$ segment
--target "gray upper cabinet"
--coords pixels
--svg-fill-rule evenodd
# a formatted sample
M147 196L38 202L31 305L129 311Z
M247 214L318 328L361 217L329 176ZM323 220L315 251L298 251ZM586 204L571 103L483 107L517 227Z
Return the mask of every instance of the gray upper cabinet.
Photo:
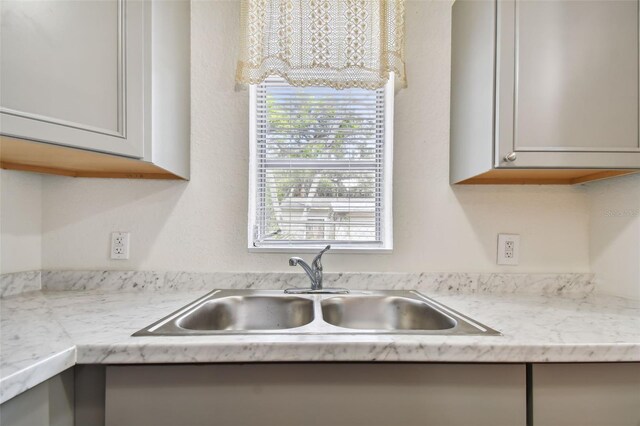
M639 109L639 5L637 1L519 1L457 0L453 7L451 138L451 183L575 183L632 172L640 168Z
M103 163L113 162L114 158L137 159L138 163L126 162L132 170L140 163L147 172L154 168L182 178L188 177L190 122L189 118L190 30L190 6L187 0L111 0L93 1L59 0L36 1L6 0L1 3L0 131L5 137L7 159L2 157L3 167L38 157L55 157L55 151L42 152L43 147L33 142L79 149L88 152L109 154L116 157L80 156L76 163L99 164L98 171L105 172L108 167ZM60 163L33 165L52 168L65 166L65 155L60 155ZM14 144L19 139L33 141L23 149Z
M142 119L143 115L143 3L123 0L89 1L20 1L11 0L2 2L1 78L2 133L7 135L140 158L144 155Z

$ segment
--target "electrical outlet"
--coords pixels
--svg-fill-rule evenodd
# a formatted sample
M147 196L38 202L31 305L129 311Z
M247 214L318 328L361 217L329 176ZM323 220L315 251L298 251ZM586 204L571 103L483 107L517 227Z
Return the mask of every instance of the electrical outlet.
M120 260L129 259L129 245L130 233L126 232L113 232L111 235L111 259Z
M520 235L516 234L498 234L497 255L497 265L518 265L519 259L519 255Z

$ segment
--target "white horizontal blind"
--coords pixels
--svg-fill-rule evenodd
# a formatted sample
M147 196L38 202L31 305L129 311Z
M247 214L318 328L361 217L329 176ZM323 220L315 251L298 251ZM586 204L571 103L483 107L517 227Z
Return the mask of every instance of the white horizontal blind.
M383 225L385 106L385 90L348 89L340 90L324 87L296 87L288 85L283 79L272 77L256 87L256 139L255 156L256 172L255 217L253 229L253 246L258 247L288 245L304 245L311 246L324 244L377 246L381 244Z

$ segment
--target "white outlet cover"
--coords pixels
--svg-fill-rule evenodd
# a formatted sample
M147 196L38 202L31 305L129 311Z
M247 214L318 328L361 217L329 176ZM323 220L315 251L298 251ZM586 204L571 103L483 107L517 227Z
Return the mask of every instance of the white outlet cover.
M516 234L498 234L497 253L497 265L518 265L519 259L520 235Z
M110 257L114 260L124 260L129 259L129 247L130 233L126 232L112 232L111 237L111 253Z

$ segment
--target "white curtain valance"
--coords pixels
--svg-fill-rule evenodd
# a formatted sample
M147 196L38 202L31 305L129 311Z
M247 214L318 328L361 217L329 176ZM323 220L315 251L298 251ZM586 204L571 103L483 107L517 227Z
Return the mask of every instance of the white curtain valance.
M404 0L242 0L241 23L242 37L236 79L239 84L259 84L271 75L278 75L294 86L326 86L339 89L354 88L376 89L384 86L391 72L395 73L395 81L402 87L406 87L404 59Z

